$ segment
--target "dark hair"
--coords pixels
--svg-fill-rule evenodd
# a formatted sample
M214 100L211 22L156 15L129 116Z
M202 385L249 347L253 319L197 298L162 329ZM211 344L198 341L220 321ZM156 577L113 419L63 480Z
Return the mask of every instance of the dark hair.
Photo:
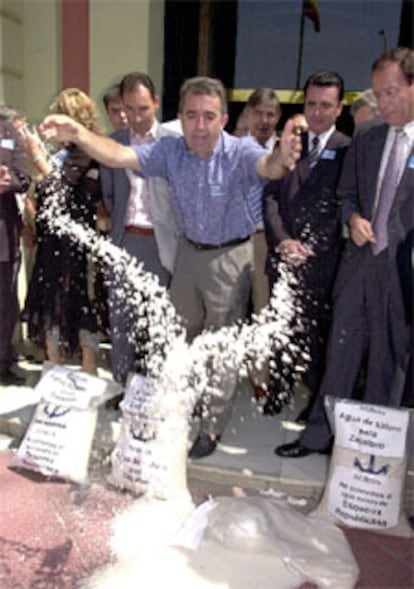
M148 90L153 101L157 96L155 86L149 75L141 72L133 72L124 76L120 83L120 91L121 97L127 92L131 92L135 90L137 86L141 85L148 89Z
M414 50L404 47L400 47L391 49L384 52L375 60L372 66L372 72L383 69L391 63L396 63L399 65L402 72L408 83L411 84L414 80Z
M251 93L249 97L247 102L247 106L253 109L254 108L261 104L270 104L274 106L277 113L281 116L281 107L279 99L276 93L273 89L269 88L258 88Z
M310 76L307 80L304 86L304 92L305 98L309 86L328 87L334 87L338 88L338 100L342 101L344 94L344 82L341 76L335 72L329 71L320 71Z
M118 102L121 100L120 85L121 84L117 83L109 87L105 92L102 99L105 107L107 111L110 102Z
M201 76L199 77L194 77L186 80L182 85L180 89L179 108L179 112L182 113L185 98L187 94L200 95L215 95L219 96L221 103L221 114L227 114L227 105L226 92L223 84L219 79Z

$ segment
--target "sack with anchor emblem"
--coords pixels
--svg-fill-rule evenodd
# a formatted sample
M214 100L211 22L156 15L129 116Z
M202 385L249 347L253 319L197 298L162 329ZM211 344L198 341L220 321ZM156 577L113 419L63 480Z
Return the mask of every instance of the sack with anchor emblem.
M404 490L407 468L407 445L410 416L409 410L368 404L350 400L342 400L326 398L327 411L335 436L335 442L328 476L322 500L314 513L327 515L341 525L408 537L412 535L411 529L403 510Z
M188 494L186 479L186 469L188 426L187 413L180 413L178 406L170 407L166 393L158 388L152 380L137 374L130 379L124 399L121 404L123 416L119 438L111 456L112 470L108 480L114 486L131 491L134 495L144 495L149 498L166 499Z
M43 375L36 388L40 400L20 446L11 461L11 466L24 468L38 472L46 476L58 477L80 483L86 480L90 452L96 426L98 405L104 401L107 383L103 380L80 371L75 371L59 366L55 366Z

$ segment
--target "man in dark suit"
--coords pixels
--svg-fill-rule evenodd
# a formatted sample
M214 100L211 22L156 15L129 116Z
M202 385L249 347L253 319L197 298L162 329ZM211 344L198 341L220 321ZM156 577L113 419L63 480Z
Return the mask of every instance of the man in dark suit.
M318 398L315 403L306 428L299 439L276 449L278 455L288 457L301 457L313 452L325 452L333 438L323 408L323 397L327 394L342 398L352 398L362 368L364 375L362 401L389 406L413 405L413 392L408 385L410 363L412 359L412 252L414 224L413 207L414 185L414 51L407 48L397 48L383 53L374 63L372 69L372 85L383 121L357 129L346 157L338 191L343 204L343 220L348 225L350 237L343 254L334 290L334 317L329 340L326 369Z
M134 174L131 170L121 169L112 169L101 165L101 181L104 203L111 219L111 239L117 245L123 248L133 257L143 264L144 270L157 275L161 285L168 285L173 268L177 243L177 230L171 209L168 183L162 178L151 178L144 180ZM153 82L146 73L134 72L124 76L120 83L120 92L129 125L126 129L118 130L111 135L115 140L124 145L154 142L167 135L179 136L179 132L166 128L156 120L155 114L160 103ZM119 286L115 284L115 288L109 288L112 349L112 367L115 380L125 385L128 374L133 368L135 356L135 346L128 341L127 335L129 330L122 303L114 293Z
M17 290L17 278L20 262L19 238L21 226L21 220L16 201L16 193L23 193L29 188L30 178L26 171L26 162L23 152L18 148L17 136L12 123L14 111L6 108L0 109L0 385L16 385L23 384L24 380L15 374L11 369L14 359L15 352L12 343L13 332L15 327L18 313Z
M335 123L342 111L344 88L343 79L334 72L321 71L309 77L304 88L304 113L303 128L308 130L302 133L303 154L294 170L282 179L270 182L264 190L264 223L269 252L267 267L271 287L277 282L281 263L289 264L298 281L297 292L300 302L292 327L298 352L289 366L283 366L278 353L275 359L277 368L270 381L269 400L264 409L268 413L277 412L281 405L281 399L292 396L294 384L302 373L300 353L309 348L310 361L305 377L311 393L309 403L309 408L319 388L324 366L324 354L330 320L331 289L336 272L342 243L339 206L336 191L345 153L351 139L336 130ZM299 417L305 420L308 416L304 413Z

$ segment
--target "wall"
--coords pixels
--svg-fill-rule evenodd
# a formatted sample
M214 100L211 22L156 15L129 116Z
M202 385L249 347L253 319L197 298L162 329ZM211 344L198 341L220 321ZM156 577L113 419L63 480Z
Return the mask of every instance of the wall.
M164 0L119 0L115 2L110 0L90 0L90 93L100 104L103 92L108 86L117 81L125 74L134 71L142 71L147 73L153 78L158 92L162 92L162 74L164 45L163 41L164 19Z
M60 18L60 2L56 0L28 0L22 1L14 0L13 4L21 4L23 21L22 26L23 66L23 86L25 110L29 121L36 123L42 120L52 99L60 89L61 79L61 54L60 41L61 37Z
M23 110L30 121L37 123L43 118L52 99L62 88L62 55L61 0L0 0L0 102L12 105ZM89 93L100 104L104 89L130 71L143 70L151 75L159 92L162 93L162 83L164 40L164 0L89 0L89 56L85 55L85 60L89 59Z
M21 41L22 37L22 6L18 3L7 2L3 0L0 3L0 103L12 105L17 108L22 109L24 105L23 86L23 70L24 72L22 45Z

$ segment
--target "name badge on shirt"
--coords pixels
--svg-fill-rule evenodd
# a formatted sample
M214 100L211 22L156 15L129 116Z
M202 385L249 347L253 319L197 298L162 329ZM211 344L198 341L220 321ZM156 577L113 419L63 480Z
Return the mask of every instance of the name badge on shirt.
M414 155L412 155L409 159L407 165L408 168L410 169L414 169Z
M15 148L15 142L13 139L9 139L3 138L0 143L1 148L12 150Z
M326 149L321 153L320 158L320 159L333 160L335 160L336 156L336 151L334 150L330 150Z
M222 187L220 184L210 184L210 193L212 197L218 197L222 196L223 192Z

